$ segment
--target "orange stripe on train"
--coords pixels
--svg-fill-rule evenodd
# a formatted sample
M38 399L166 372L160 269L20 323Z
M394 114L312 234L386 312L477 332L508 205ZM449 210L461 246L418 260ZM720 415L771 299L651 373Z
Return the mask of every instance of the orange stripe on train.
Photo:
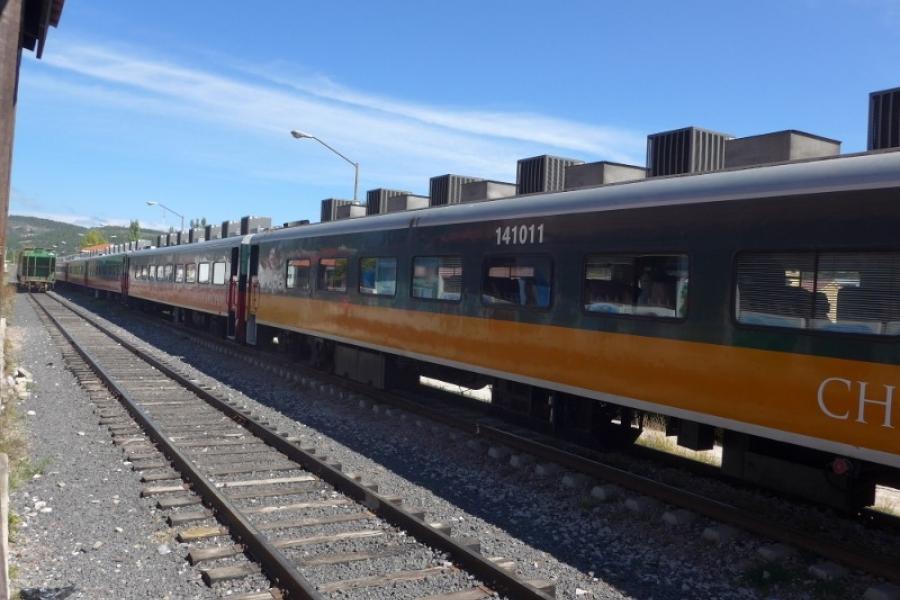
M260 299L256 317L261 321L345 338L579 388L616 395L893 454L900 454L900 418L892 406L894 387L900 385L900 366L676 340L477 318L265 294Z

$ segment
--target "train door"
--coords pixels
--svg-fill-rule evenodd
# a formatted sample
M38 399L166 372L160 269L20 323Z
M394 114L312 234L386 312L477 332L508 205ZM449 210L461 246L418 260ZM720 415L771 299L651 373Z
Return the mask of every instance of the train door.
M130 265L130 256L124 255L122 263L122 271L120 276L121 284L122 301L127 303L129 285L130 279L129 275Z
M257 333L256 314L259 303L259 297L260 291L258 274L259 262L259 246L255 244L249 245L248 268L248 288L246 308L246 333L245 340L247 344L254 345L257 343Z
M239 295L238 291L239 281L240 247L236 247L231 250L230 270L228 286L227 301L228 310L227 327L227 338L236 340L239 328L239 316L241 313L239 309Z
M258 266L258 246L250 245L251 235L244 237L239 248L233 249L233 256L237 256L238 260L233 263L238 270L233 277L236 287L234 313L234 339L251 344L256 344L255 306L258 301L258 285L254 295L253 291L254 285L258 284L257 276ZM236 269L233 265L232 272Z

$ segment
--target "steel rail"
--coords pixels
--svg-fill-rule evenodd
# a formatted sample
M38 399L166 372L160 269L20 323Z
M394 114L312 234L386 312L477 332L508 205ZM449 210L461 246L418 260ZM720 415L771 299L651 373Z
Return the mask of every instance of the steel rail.
M485 439L506 445L544 460L557 463L571 469L677 506L683 507L718 521L739 527L749 532L814 553L826 558L889 580L900 582L900 562L866 554L858 549L819 538L779 522L770 522L748 510L710 498L534 440L482 423L434 411L402 396L293 363L289 367L307 375L445 424ZM178 328L177 330L206 339L195 332ZM220 340L212 342L225 346ZM266 356L270 361L276 357Z
M266 443L295 461L342 493L364 504L378 516L404 530L418 540L448 554L455 562L496 591L517 600L552 600L551 596L502 568L492 561L417 517L344 473L339 468L314 455L311 451L288 440L277 432L254 420L227 400L208 391L99 323L81 308L54 294L49 294L53 299L88 322L116 342L248 429Z
M35 300L37 304L77 352L112 392L119 398L133 418L137 421L148 435L206 502L216 510L216 515L229 529L238 542L244 545L251 554L260 564L264 573L291 599L296 598L304 600L324 600L323 596L304 578L295 565L266 538L240 511L201 474L190 459L184 454L157 428L152 419L107 371L93 353L76 340L59 320L43 303ZM84 320L100 331L107 334L88 318ZM85 318L58 300L54 299L74 314ZM145 356L135 353L139 357L146 360Z

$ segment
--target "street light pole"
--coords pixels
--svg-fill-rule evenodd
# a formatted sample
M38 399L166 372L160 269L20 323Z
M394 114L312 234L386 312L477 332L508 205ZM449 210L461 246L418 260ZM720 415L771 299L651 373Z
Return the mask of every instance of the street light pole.
M149 206L158 206L163 209L179 217L181 221L180 230L178 231L184 231L184 216L171 209L160 203L155 201L148 201L145 203Z
M358 197L359 163L353 161L331 146L317 137L313 135L296 130L293 130L289 133L296 139L312 139L316 141L350 164L354 167L354 186L353 201L356 202Z

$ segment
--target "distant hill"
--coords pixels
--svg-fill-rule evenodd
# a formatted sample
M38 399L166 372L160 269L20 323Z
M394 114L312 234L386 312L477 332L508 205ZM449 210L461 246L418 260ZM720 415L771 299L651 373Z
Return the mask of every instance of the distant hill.
M41 247L55 252L60 255L69 254L80 250L81 238L79 234L83 234L92 229L98 229L110 243L123 243L129 241L129 227L108 226L89 228L53 220L34 217L17 215L9 215L7 229L7 256L12 257L13 253L24 247ZM154 230L142 229L140 238L150 240L155 244L156 235L163 232Z

